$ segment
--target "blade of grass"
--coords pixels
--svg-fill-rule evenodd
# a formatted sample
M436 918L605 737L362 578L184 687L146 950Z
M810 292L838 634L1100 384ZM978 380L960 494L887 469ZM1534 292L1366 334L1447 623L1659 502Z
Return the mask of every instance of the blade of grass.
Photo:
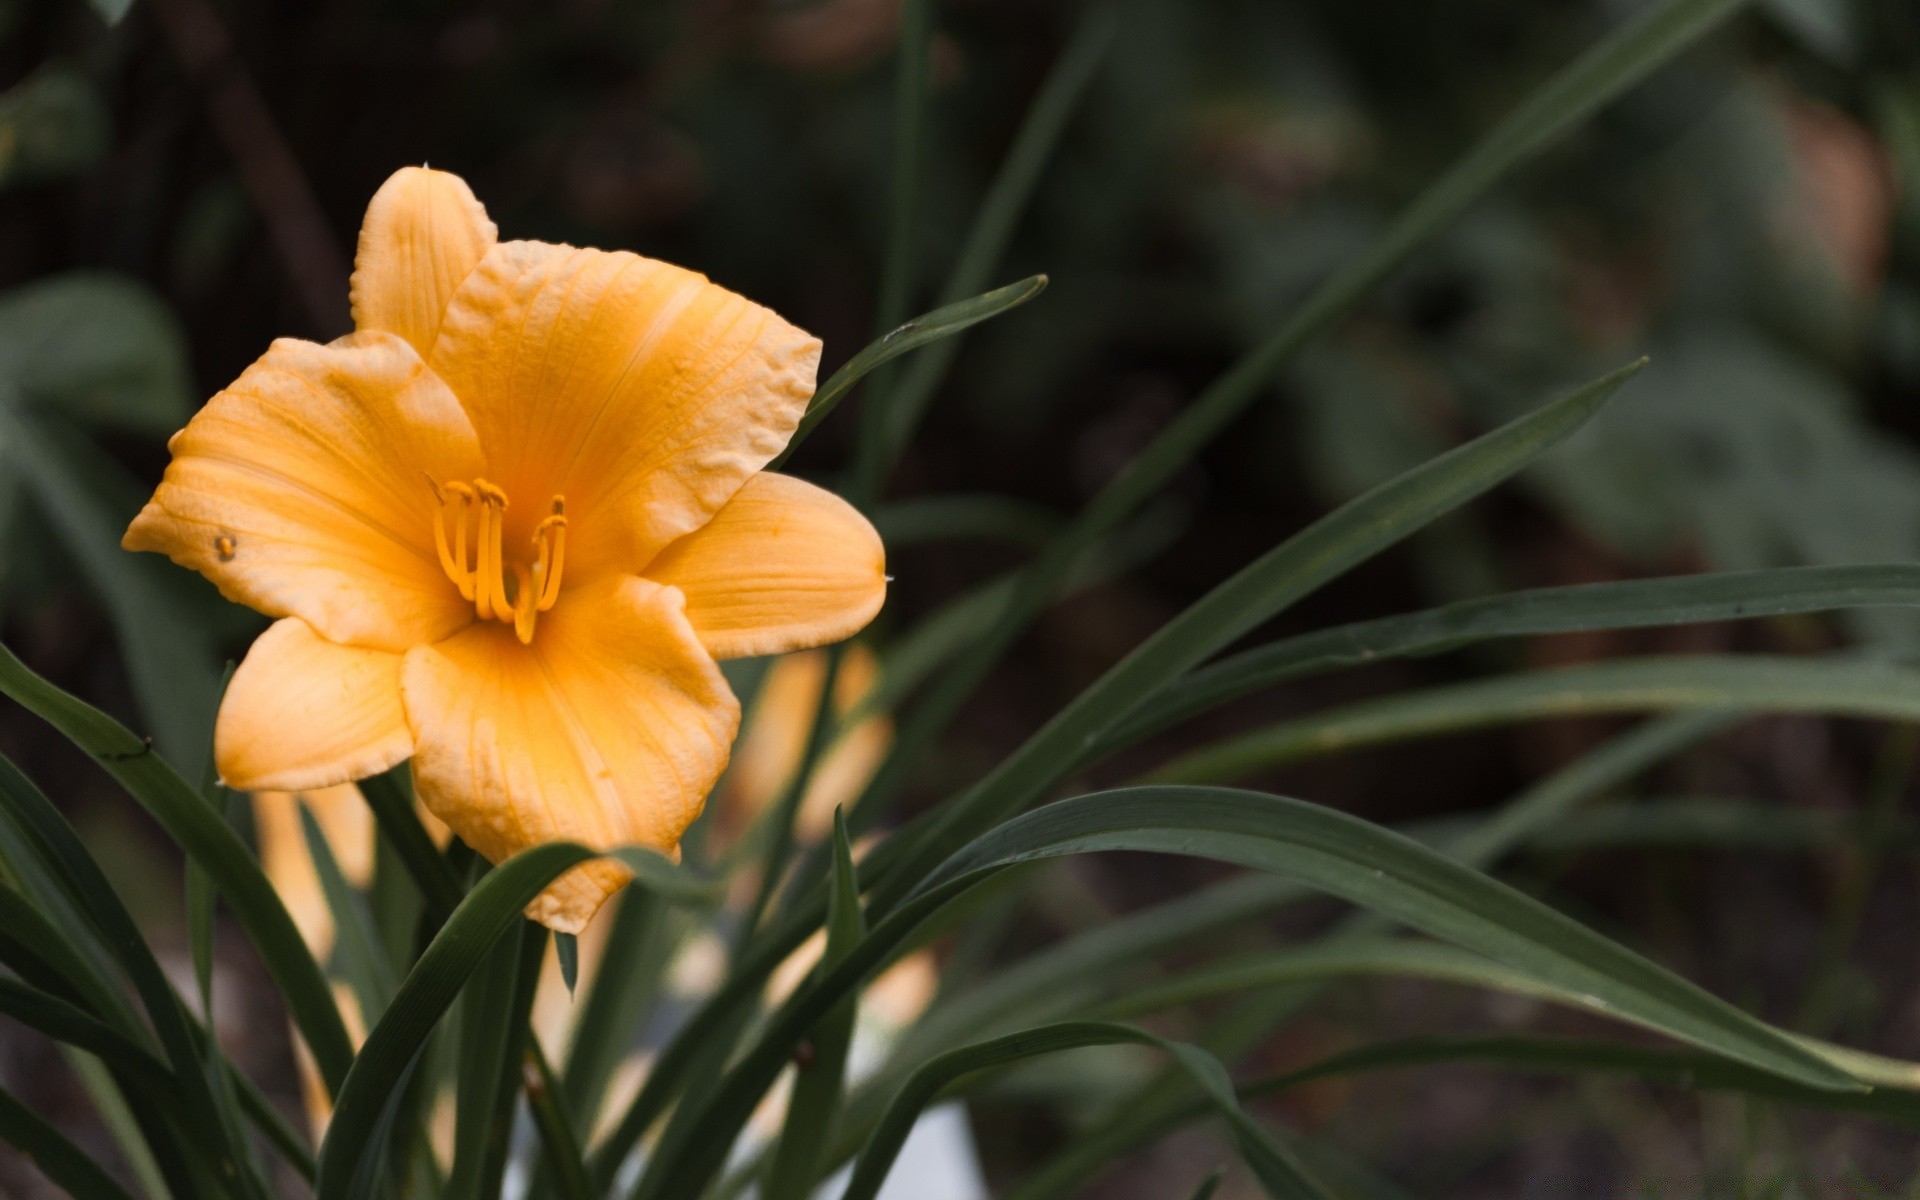
M1641 365L1634 363L1380 486L1291 537L1221 584L1160 629L1081 694L978 783L941 806L929 829L888 866L873 901L884 911L911 884L973 835L1037 799L1084 750L1158 689L1323 584L1507 478L1581 428Z
M0 1138L11 1144L35 1164L48 1179L77 1200L133 1200L130 1194L85 1152L71 1142L53 1125L22 1104L11 1092L0 1088Z
M1558 825L1566 814L1689 746L1731 726L1733 715L1711 711L1658 718L1627 732L1524 790L1487 820L1441 842L1445 852L1470 866L1484 867ZM1159 1124L1188 1103L1183 1079L1163 1076L1119 1099L1108 1116L1072 1140L1067 1147L1011 1191L1004 1200L1041 1200L1075 1191L1104 1164L1153 1135ZM1315 988L1302 986L1261 994L1231 1009L1204 1037L1205 1045L1230 1062L1246 1053L1314 996ZM1375 918L1357 916L1341 924L1341 933L1356 934L1380 928Z
M357 995L365 1021L378 1021L398 986L388 958L381 948L363 897L349 884L322 830L308 806L303 801L297 806L305 843L334 922L337 967Z
M455 1153L446 1193L453 1200L494 1200L499 1194L507 1158L514 1105L522 1084L524 1059L531 1034L527 1023L547 944L547 930L536 922L521 920L518 937L500 937L464 989L459 1030L459 1069L456 1093Z
M1191 1077L1233 1131L1238 1145L1269 1196L1327 1199L1330 1194L1272 1136L1243 1112L1226 1069L1201 1047L1163 1039L1128 1026L1101 1022L1072 1022L1034 1028L952 1051L930 1060L909 1078L860 1152L842 1200L873 1200L919 1115L948 1085L968 1074L1051 1053L1080 1048L1120 1044L1145 1045L1165 1052Z
M1195 671L1163 690L1103 740L1095 754L1104 753L1250 692L1329 670L1402 657L1432 655L1497 638L1764 617L1879 606L1920 607L1920 568L1910 564L1790 568L1532 589L1298 635L1248 651Z
M190 950L201 1006L202 1019L212 1021L213 942L216 902L216 894L211 881L197 862L190 860L185 864L186 919ZM199 781L201 793L211 805L222 810L230 826L237 823L240 799L219 787L211 746L203 755ZM237 665L229 659L221 677L216 702L223 696Z
M785 1119L761 1193L765 1200L807 1200L817 1188L826 1137L843 1101L842 1092L857 1012L857 993L850 993L822 1018L807 1042L811 1052L796 1059L796 1073ZM833 870L826 943L820 967L827 970L845 958L866 932L860 904L857 875L842 813L835 811L833 834ZM881 1168L881 1175L898 1149L896 1145ZM848 1196L856 1194L850 1184Z
M551 843L526 850L489 871L458 905L403 981L383 1017L373 1026L345 1081L320 1154L316 1194L319 1200L334 1200L351 1194L359 1164L380 1157L383 1120L432 1030L503 933L542 889L562 872L597 855L572 843ZM713 886L646 850L621 850L608 854L636 872L636 884L674 895L707 898Z
M933 0L902 0L893 111L892 156L886 244L876 305L875 330L890 330L905 318L918 275L919 203L924 163L921 145L926 125L933 30ZM886 419L881 400L888 388L873 387L861 416L851 497L862 508L872 499L882 463L880 456L885 443Z
M1518 720L1598 713L1700 709L1797 712L1903 721L1920 720L1920 670L1885 663L1756 655L1647 657L1520 673L1393 696L1287 722L1196 748L1151 773L1154 782L1226 782L1301 759L1376 744Z
M947 303L981 290L1001 260L1021 215L1025 212L1042 174L1110 46L1117 21L1111 7L1089 6L1070 42L1040 88L981 205L941 295ZM914 362L884 406L873 478L868 485L872 495L883 491L886 475L912 437L958 352L959 339L948 340Z
M897 326L861 350L817 389L786 447L767 465L767 470L778 470L813 431L842 402L860 380L893 359L921 347L950 338L965 329L1008 312L1038 296L1047 286L1047 276L1036 275L966 299L958 299Z
M1519 1035L1479 1037L1417 1037L1359 1047L1303 1068L1241 1085L1240 1095L1248 1099L1270 1096L1313 1081L1373 1071L1402 1069L1439 1064L1474 1063L1514 1070L1560 1074L1585 1073L1617 1075L1699 1091L1732 1091L1812 1108L1857 1113L1908 1126L1920 1125L1920 1096L1890 1088L1857 1093L1815 1089L1702 1051L1641 1047L1601 1041Z
M267 1187L247 1149L240 1116L220 1078L227 1069L223 1060L204 1061L184 1007L109 880L65 818L13 764L0 757L0 803L8 809L16 826L24 831L139 995L168 1061L188 1125L204 1137L217 1176L240 1193L267 1200ZM82 960L76 951L69 960L77 966ZM57 928L47 921L44 928L51 933Z
M1140 506L1264 391L1275 372L1315 335L1338 320L1502 177L1625 92L1737 11L1744 0L1668 0L1621 25L1538 88L1399 214L1369 246L1320 286L1280 328L1212 385L1085 507L1028 572L988 638L900 728L894 749L851 812L855 832L867 829L910 766L940 733L1019 634L1050 601L1080 553Z
M525 1055L524 1066L528 1074L526 1090L531 1114L539 1131L546 1152L543 1162L544 1175L553 1182L563 1200L595 1200L584 1162L584 1155L571 1114L566 1109L566 1097L545 1056L530 1051ZM529 1195L540 1195L536 1189Z
M63 442L0 395L0 452L14 467L110 617L143 718L155 732L160 751L182 765L192 778L199 775L198 757L210 748L213 716L219 696L219 656L203 623L183 614L173 596L153 584L150 573L158 567L119 550L120 521L106 511L94 491L79 481L83 467Z
M1576 994L1624 1019L1811 1086L1848 1090L1862 1085L1782 1033L1538 902L1413 841L1354 817L1287 798L1213 787L1148 787L1098 793L1048 805L997 827L948 860L916 889L919 894L937 893L946 883L1004 864L1071 853L1131 849L1198 855L1294 876L1314 887Z
M325 979L274 890L250 852L224 820L146 742L94 708L52 686L26 668L10 651L0 646L0 690L49 723L111 773L186 852L204 866L260 954L313 1054L329 1090L336 1090L345 1077L353 1050Z
M1173 787L1126 789L1059 802L1014 818L980 837L929 873L836 968L801 989L769 1019L761 1035L719 1086L685 1121L669 1125L633 1194L640 1200L692 1194L712 1181L743 1124L805 1030L893 953L927 918L979 880L1009 865L1068 854L1126 849L1195 855L1293 876L1315 888L1605 1003L1618 1015L1646 1023L1670 1036L1811 1086L1846 1089L1866 1086L1784 1034L1549 908L1446 857L1356 818L1286 798L1225 789Z

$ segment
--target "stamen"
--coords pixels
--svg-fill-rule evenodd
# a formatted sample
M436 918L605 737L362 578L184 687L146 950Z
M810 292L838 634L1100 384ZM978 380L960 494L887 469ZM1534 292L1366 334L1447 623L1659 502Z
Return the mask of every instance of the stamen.
M436 495L443 499L448 493L454 497L454 510L452 520L454 526L453 545L449 553L445 545L445 536L440 525L445 514L444 505L436 514L436 547L443 555L442 566L465 599L472 601L474 597L473 573L467 564L467 515L474 499L473 489L464 483L450 482L442 486L435 485Z
M549 610L557 600L564 553L566 519L563 498L553 497L551 514L540 522L531 536L533 563L506 560L503 544L508 497L502 489L481 478L470 484L440 481L427 477L435 498L435 546L442 567L463 597L474 604L477 618L510 623L521 641L530 643L539 612ZM475 555L470 566L467 554L470 512ZM509 570L515 580L510 589L507 581ZM453 527L451 535L446 527L450 519Z
M516 635L523 644L531 643L538 611L537 606L538 595L527 568L517 563L513 567L516 579L516 598L513 610L513 622Z
M538 546L538 557L534 577L539 588L538 610L543 611L551 610L558 597L564 561L566 524L564 497L555 496L551 503L551 515L543 520L535 530L534 538Z

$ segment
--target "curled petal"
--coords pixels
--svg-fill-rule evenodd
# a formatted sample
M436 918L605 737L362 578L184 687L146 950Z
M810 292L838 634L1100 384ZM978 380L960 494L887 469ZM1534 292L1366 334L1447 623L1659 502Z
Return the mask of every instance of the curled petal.
M574 590L542 620L531 644L521 644L508 626L482 622L435 646L418 648L407 655L402 690L417 746L413 767L418 792L429 809L491 862L546 841L573 840L601 850L636 844L672 854L724 768L740 710L726 682L687 624L678 592L629 575ZM631 874L616 863L597 861L574 868L551 885L528 909L528 915L560 931L577 933Z
M324 788L379 773L405 760L412 751L412 739L401 701L401 654L342 646L324 640L299 618L277 621L255 643L234 674L221 705L215 732L215 760L223 783L240 791L303 791Z
M640 256L527 242L494 246L455 295L429 362L464 403L489 454L490 479L511 495L537 498L508 512L508 536L518 542L529 536L547 495L564 495L569 515L568 580L579 584L599 575L637 571L665 544L703 524L787 443L812 393L821 344L773 313L689 271Z
M473 430L458 402L403 340L386 332L361 332L325 346L282 339L227 389L215 396L169 443L173 458L158 489L122 539L127 549L159 551L210 578L228 598L272 616L299 616L330 641L398 651L443 638L471 619L472 611L446 579L434 548L434 494L427 478L471 479L481 462Z
M648 578L680 588L687 598L687 613L703 644L717 659L775 654L839 641L862 629L882 607L886 592L885 553L877 532L857 510L830 492L789 476L765 473L754 476L707 524L670 545L644 570Z
M386 330L407 340L423 358L431 351L450 298L497 239L497 229L464 181L455 174L409 166L394 173L376 193L370 203L360 231L350 292L351 309L356 328Z

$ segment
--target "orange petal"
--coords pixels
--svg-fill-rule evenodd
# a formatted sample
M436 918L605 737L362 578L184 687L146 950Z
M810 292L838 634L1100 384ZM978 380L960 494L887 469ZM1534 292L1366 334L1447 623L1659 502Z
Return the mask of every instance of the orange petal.
M300 619L288 618L276 622L254 644L230 682L218 715L214 743L215 760L223 783L238 790L301 791L327 787L379 773L408 758L413 748L401 698L401 654L341 646L322 639Z
M739 718L738 703L685 620L678 592L629 575L571 591L539 624L532 644L521 645L508 626L481 622L436 646L417 648L406 656L402 691L418 744L413 766L417 789L428 808L482 855L495 862L536 844L565 839L604 849L636 844L672 854L725 765ZM584 864L562 876L528 907L528 915L560 931L578 933L605 899L631 878L624 866L604 861Z
M398 651L446 637L473 616L440 567L433 541L434 498L427 477L471 479L481 462L472 428L458 402L404 341L389 333L363 331L325 346L282 339L169 442L173 457L160 486L122 539L126 549L159 551L210 578L228 598L273 616L299 616L330 641Z
M429 362L465 404L489 456L489 479L515 498L506 535L515 542L529 534L552 495L565 495L570 519L566 578L578 584L602 574L636 571L670 541L699 527L786 444L812 393L821 344L774 313L681 268L634 255L511 241L491 250L455 295Z
M298 810L302 802L312 812L332 853L350 882L362 887L371 879L374 845L373 819L357 787L349 783L306 792L262 791L252 795L255 826L262 868L275 888L311 952L323 961L333 945L334 921L308 847Z
M718 659L775 654L842 640L865 626L883 605L886 589L884 548L876 531L857 510L830 492L789 476L765 473L754 476L706 525L668 546L644 571L647 578L680 588L687 597L687 614L709 652Z
M449 299L497 239L497 229L464 181L454 174L409 166L394 173L376 193L370 203L360 231L350 294L352 314L357 329L381 329L404 337L425 359L437 337Z

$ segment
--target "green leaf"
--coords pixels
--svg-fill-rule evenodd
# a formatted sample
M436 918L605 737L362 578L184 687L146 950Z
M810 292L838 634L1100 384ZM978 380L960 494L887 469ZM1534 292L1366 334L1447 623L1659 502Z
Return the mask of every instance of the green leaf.
M529 1107L545 1149L543 1164L544 1177L553 1180L564 1200L593 1200L594 1195L584 1162L584 1155L561 1085L544 1056L530 1049L525 1061L534 1075L527 1088ZM545 1195L545 1187L538 1183L526 1193L530 1196Z
M1187 968L1179 976L1158 985L1142 988L1097 1008L1088 1016L1106 1021L1126 1019L1226 994L1279 984L1353 977L1413 978L1491 990L1559 1004L1609 1018L1624 1019L1663 1032L1616 1011L1594 997L1502 965L1454 946L1403 939L1340 938L1302 947L1248 953ZM1867 1054L1811 1038L1788 1035L1807 1050L1853 1076L1876 1086L1920 1090L1920 1064Z
M381 948L363 897L348 882L317 819L302 799L297 806L305 845L334 921L335 966L352 987L366 1021L376 1021L391 1001L397 986L390 960Z
M459 1026L454 1157L446 1192L454 1200L493 1200L498 1197L507 1157L514 1109L531 1032L527 1023L547 943L547 930L536 922L522 919L519 938L500 937L463 992Z
M138 993L169 1063L185 1123L203 1143L219 1176L237 1187L239 1194L266 1197L266 1184L255 1173L231 1094L218 1080L227 1068L217 1055L208 1062L190 1024L188 1014L104 872L87 852L83 842L51 802L10 762L0 758L0 800L52 870L59 885L77 907ZM36 921L37 952L48 953L58 933L49 921ZM76 972L84 959L70 948L55 961Z
M1364 746L1511 721L1593 713L1703 709L1811 713L1902 721L1920 721L1920 670L1876 662L1752 655L1649 657L1521 673L1387 697L1283 723L1193 750L1152 773L1156 782L1226 782L1293 761Z
M461 883L434 844L416 812L405 764L382 774L360 781L360 788L382 833L387 836L402 864L419 889L431 918L442 922L460 902L464 893Z
M138 558L119 549L120 523L82 481L85 468L68 447L0 396L0 457L18 473L111 618L140 708L163 752L198 777L198 758L210 747L213 718L218 699L221 658L203 621L195 620L155 578L155 572L167 569L157 558Z
M1704 1092L1729 1091L1814 1108L1856 1113L1911 1126L1920 1126L1920 1096L1887 1087L1866 1092L1841 1092L1809 1087L1702 1051L1643 1047L1601 1041L1519 1035L1475 1037L1417 1037L1358 1047L1301 1069L1244 1084L1240 1093L1248 1099L1277 1094L1312 1081L1373 1071L1403 1069L1438 1064L1477 1063L1509 1070L1561 1074L1587 1073L1617 1075Z
M1084 1047L1119 1044L1145 1045L1165 1051L1190 1075L1232 1129L1242 1152L1270 1197L1325 1198L1328 1194L1267 1132L1243 1112L1225 1068L1201 1047L1169 1041L1124 1025L1098 1022L1070 1022L1030 1029L939 1055L914 1072L891 1104L860 1153L842 1200L873 1200L919 1115L947 1085L966 1075L1040 1055Z
M1623 785L1637 774L1732 724L1727 714L1711 711L1658 718L1636 727L1533 784L1486 819L1439 839L1446 852L1469 866L1485 866L1550 829L1578 805ZM1179 1079L1162 1079L1151 1082L1119 1100L1108 1118L1081 1134L1010 1193L1005 1200L1041 1200L1076 1190L1104 1163L1160 1132L1183 1103ZM1277 994L1265 990L1234 1007L1215 1024L1208 1045L1223 1057L1235 1058L1248 1052L1311 998L1314 989L1303 984ZM1378 918L1358 914L1341 925L1345 933L1378 925Z
M384 1015L371 1029L343 1084L320 1156L316 1195L319 1200L337 1200L352 1194L354 1175L363 1161L377 1160L383 1149L383 1118L436 1024L507 928L546 885L568 868L598 856L591 850L569 843L551 843L526 850L494 868L464 897L406 977ZM635 872L637 883L668 895L709 898L715 885L674 866L650 850L621 850L608 854Z
M92 1054L127 1075L166 1088L171 1078L168 1065L144 1048L72 1003L16 979L0 976L0 1013L55 1040Z
M1028 573L993 633L900 730L894 751L854 809L856 830L877 805L868 798L883 796L898 785L910 761L924 751L1030 621L1044 609L1081 553L1142 505L1265 390L1276 372L1315 336L1339 319L1501 178L1625 92L1737 11L1743 0L1668 0L1618 27L1537 89L1398 215L1367 248L1314 291L1289 320L1215 382L1088 504ZM1082 745L1071 748L1069 763L1086 749Z
M101 272L74 270L0 294L0 381L12 386L26 403L80 423L162 438L184 425L196 406L183 331L166 305L150 290L132 278Z
M1221 584L1160 629L1067 706L982 781L938 809L933 826L896 863L890 862L875 901L884 908L967 838L1036 799L1092 744L1161 687L1333 578L1506 479L1580 428L1641 365L1634 363L1374 489L1293 536Z
M600 966L589 982L566 1058L565 1099L568 1110L588 1129L597 1122L608 1082L629 1050L632 1031L640 1023L664 981L670 957L680 941L677 928L671 928L669 907L663 899L644 889L628 889L612 902L618 904Z
M1158 694L1101 743L1102 753L1253 691L1334 669L1401 657L1435 655L1496 638L1753 618L1857 608L1920 606L1920 568L1909 564L1790 568L1532 589L1326 629L1285 639L1247 651L1195 671Z
M1066 854L1118 850L1155 851L1207 857L1286 875L1579 996L1621 1018L1814 1088L1859 1089L1860 1082L1780 1032L1533 899L1397 834L1345 814L1283 797L1213 787L1148 787L1093 794L1048 805L997 827L948 860L915 891L934 896L956 881L1010 864Z
M948 304L898 326L861 350L818 388L787 446L768 465L767 470L778 470L812 431L823 421L865 375L902 354L953 335L969 327L1002 314L1029 301L1046 288L1047 277L1037 275L976 296Z
M203 1017L210 1022L212 1018L213 943L217 896L211 881L197 863L189 860L185 867L185 908L190 950ZM199 781L201 794L212 805L222 808L228 824L237 828L244 813L245 799L220 787L210 745L203 757ZM229 659L221 678L218 694L223 698L237 664Z
M1116 23L1114 11L1102 5L1088 8L1070 42L1042 84L975 217L942 292L943 301L955 302L982 289L1002 258L1014 230L1111 43ZM871 495L882 489L885 474L914 433L957 354L958 339L945 342L915 362L883 405L876 406L874 443L866 488Z
M103 159L111 145L111 120L108 107L89 77L67 64L49 63L0 96L0 187L61 178L89 169Z
M850 993L816 1025L807 1044L811 1051L797 1058L795 1080L779 1140L761 1194L767 1200L805 1200L815 1192L827 1137L843 1101L842 1091L857 1013L858 993ZM826 943L821 962L823 971L843 960L865 935L865 923L860 904L858 882L843 816L836 808L833 833L833 867Z
M1224 1177L1224 1170L1216 1170L1202 1180L1193 1193L1191 1200L1211 1200Z
M25 1106L10 1092L0 1088L0 1138L11 1144L35 1164L48 1179L77 1200L132 1200L131 1195L97 1164L92 1156L72 1143L54 1126Z
M206 868L234 916L250 938L279 989L331 1092L339 1088L354 1053L324 976L253 855L221 817L147 742L99 711L36 676L5 647L0 647L0 691L35 713L97 761L145 807L184 851Z
M579 964L577 939L575 935L566 933L557 933L554 937L555 952L563 983L567 990L570 998L574 996L578 982Z

